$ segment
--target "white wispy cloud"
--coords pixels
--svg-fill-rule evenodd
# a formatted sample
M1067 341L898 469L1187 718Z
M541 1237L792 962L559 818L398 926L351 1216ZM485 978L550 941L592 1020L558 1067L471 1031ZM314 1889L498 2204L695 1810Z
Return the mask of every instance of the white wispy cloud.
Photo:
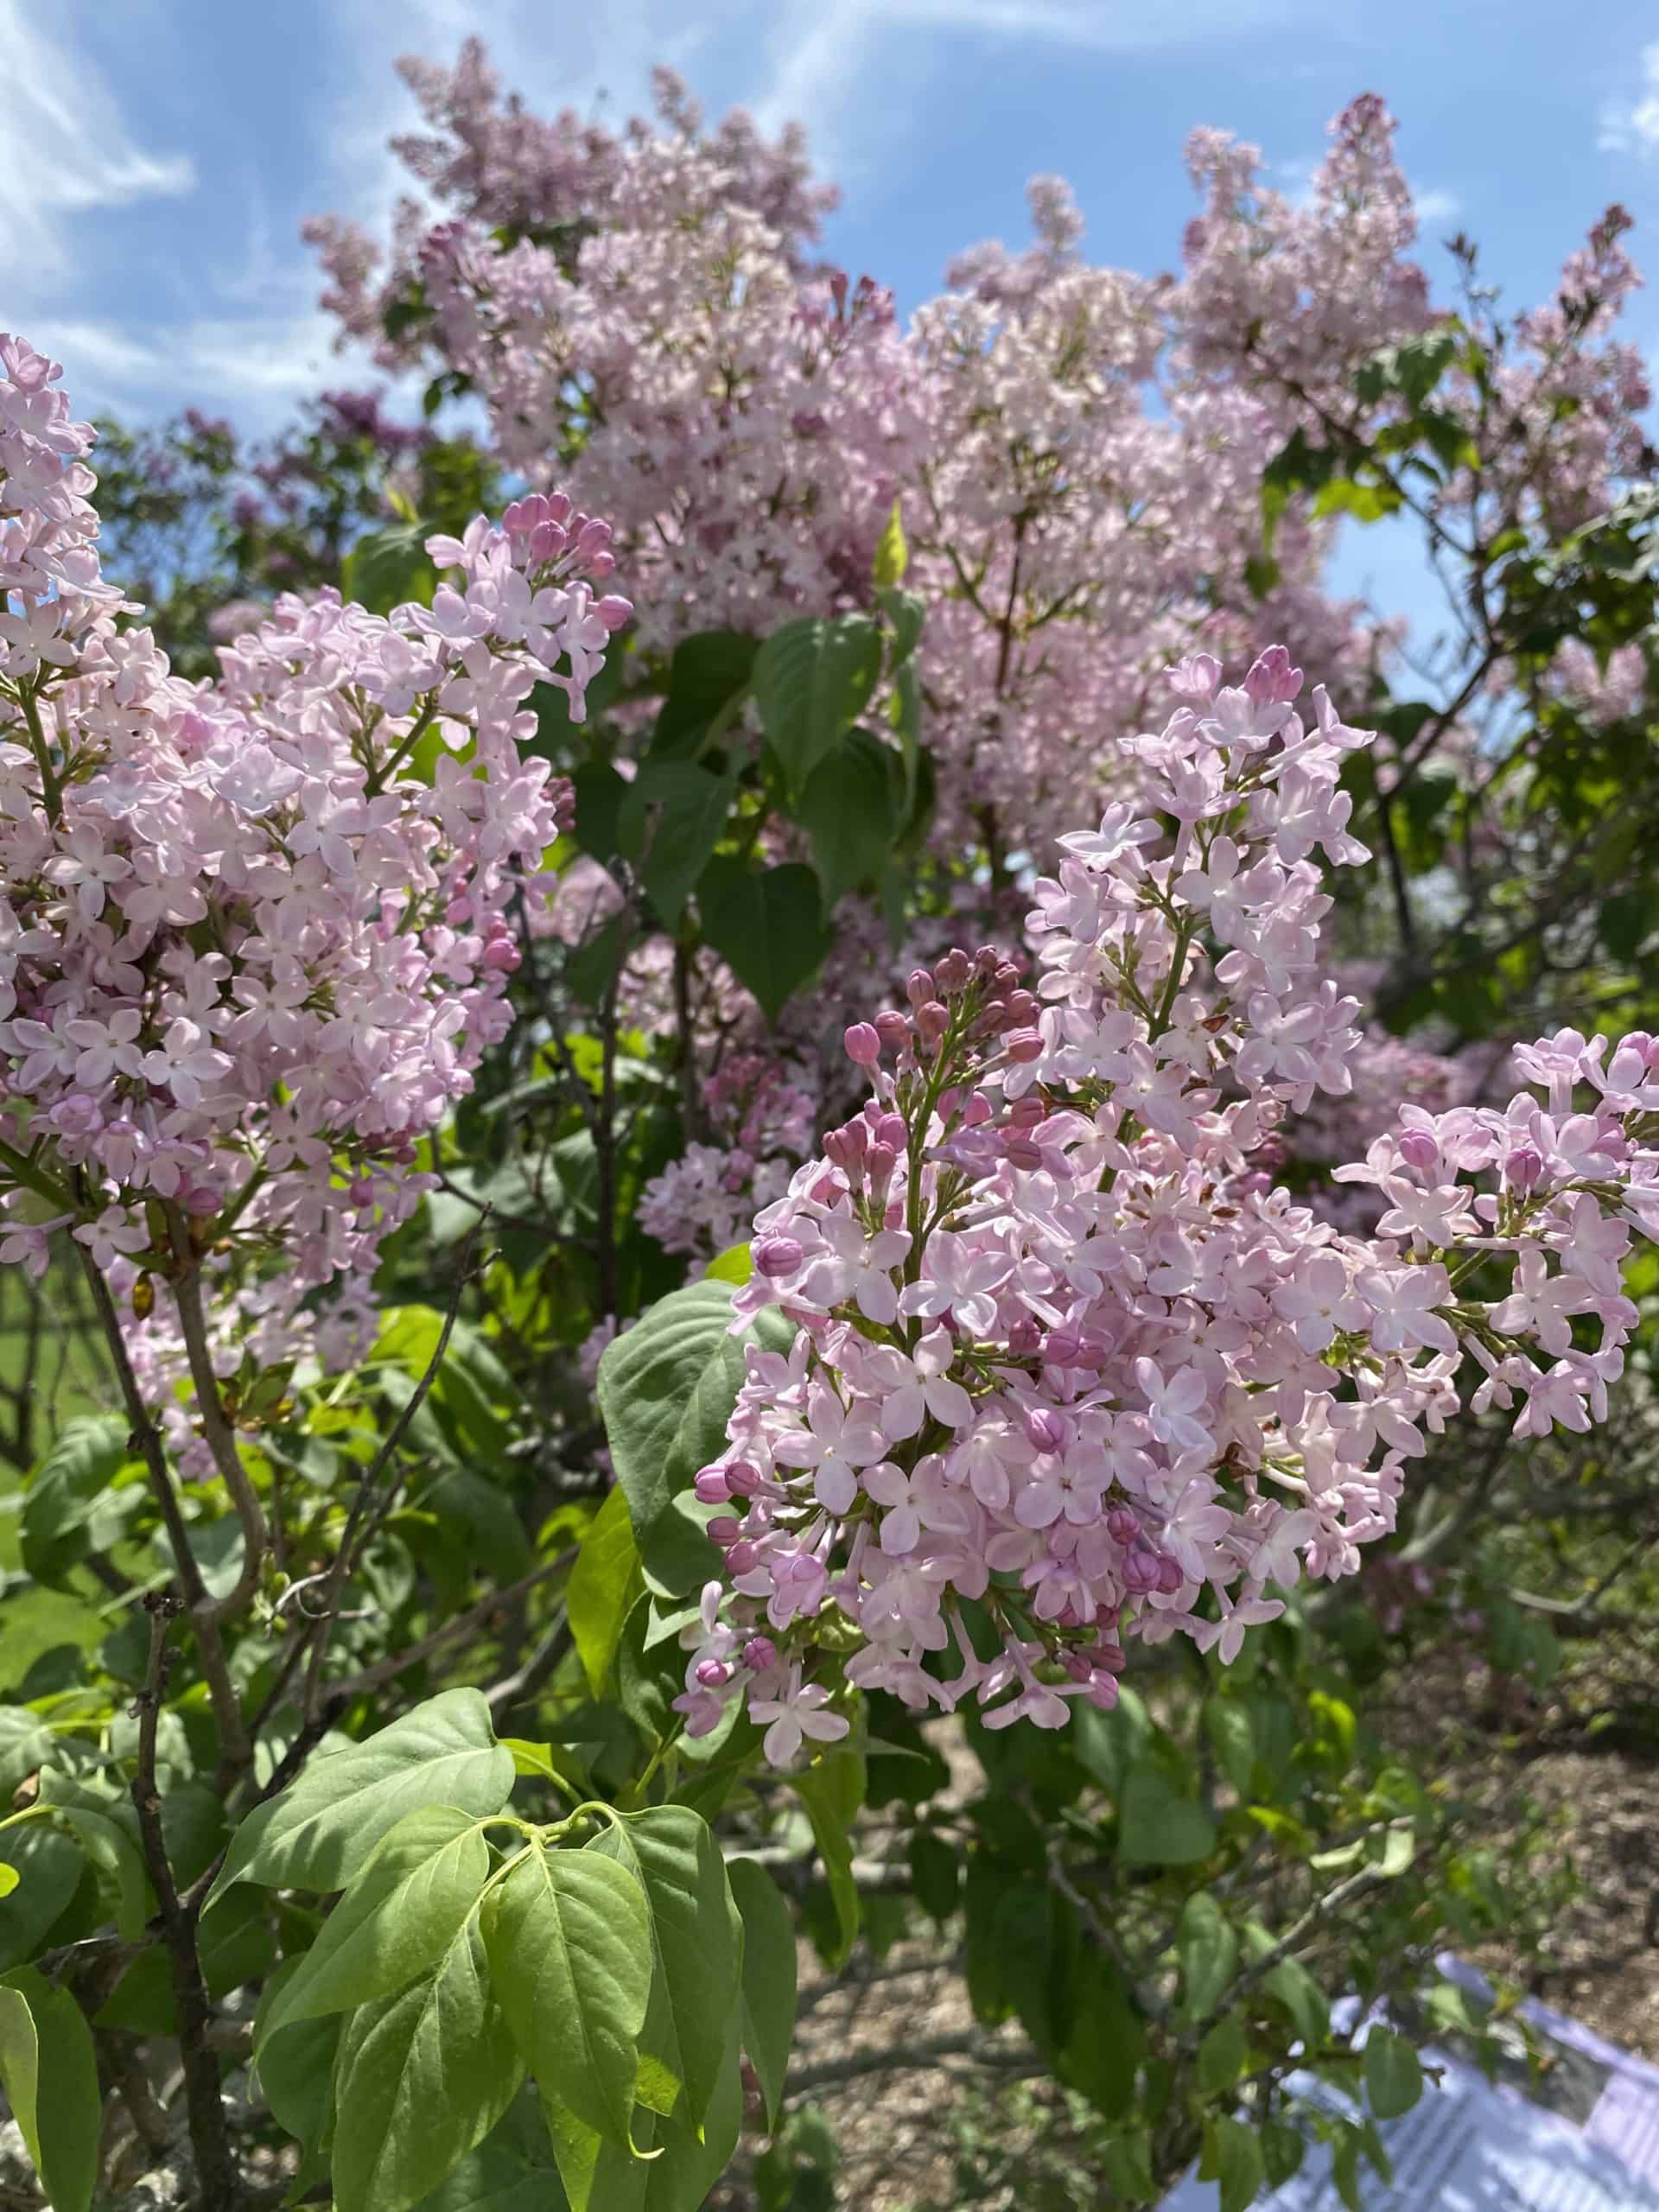
M1643 48L1638 61L1639 82L1630 93L1605 102L1599 114L1597 144L1601 150L1649 156L1659 151L1659 41Z
M135 143L105 79L87 57L42 28L52 17L16 0L0 0L0 268L8 270L59 260L64 251L64 219L148 198L188 194L196 184L194 165L186 154L150 152Z
M1305 10L1305 0L791 0L771 10L772 28L764 44L764 73L747 104L767 129L804 118L816 150L830 173L856 171L868 146L911 82L941 61L941 41L954 37L1106 54L1145 54L1179 48L1200 40L1231 41L1286 24Z

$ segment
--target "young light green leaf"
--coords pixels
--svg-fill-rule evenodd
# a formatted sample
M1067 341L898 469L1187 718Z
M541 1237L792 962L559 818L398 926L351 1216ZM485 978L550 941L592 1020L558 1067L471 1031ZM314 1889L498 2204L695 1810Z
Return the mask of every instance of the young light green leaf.
M324 1891L340 1889L351 1880L385 1835L409 1812L421 1806L445 1805L479 1818L501 1810L512 1790L514 1772L512 1754L494 1739L488 1705L479 1689L460 1688L443 1692L358 1745L311 1761L293 1784L254 1810L237 1828L209 1901L239 1880Z
M727 1867L728 1879L743 1923L741 2035L743 2045L760 2087L770 2130L777 2126L786 2077L795 2022L797 1988L797 1960L794 1927L788 1904L768 1872L753 1860L734 1859Z
M588 1851L550 1851L536 1841L527 1848L488 1895L483 1918L493 1985L517 2047L543 2090L620 2148L627 2149L639 2066L638 2040L646 2018L653 1964L649 1913L640 1882L616 1861Z
M901 502L896 498L878 543L873 570L873 581L879 588L894 588L902 582L908 564L908 550L902 524Z
M398 1821L365 1862L271 2010L262 2033L389 1996L405 1986L445 1951L478 1903L491 1863L483 1828L474 1816L453 1807L419 1807Z
M513 2101L524 2071L505 2015L494 1993L478 1914L471 1913L435 1966L412 1985L353 2012L341 2033L334 2079L335 2115L331 2171L337 2212L410 2212L491 2131ZM285 2037L272 2037L272 2050L279 2050Z
M33 1968L23 1968L0 1985L0 2080L41 2183L54 2212L87 2212L98 2177L102 2107L92 2035L78 2003L69 1991L53 1987Z
M626 1491L620 1487L611 1491L582 1538L566 1590L567 1618L592 1694L599 1697L612 1666L627 1615L641 1588L638 1552Z
M1371 2111L1379 2120L1397 2118L1414 2107L1422 2092L1422 2075L1417 2052L1414 2046L1396 2032L1378 2024L1371 2026L1363 2046L1363 2079Z
M639 2037L640 2052L666 2069L671 2088L683 2085L683 2103L671 2093L665 2104L647 2094L644 2066L636 2094L656 2111L674 2112L694 2131L701 2126L729 2044L732 2017L738 1996L745 1928L728 1885L723 1857L707 1823L687 1807L669 1805L622 1816L587 1847L628 1870L642 1887L649 1912L654 1972L646 2019Z

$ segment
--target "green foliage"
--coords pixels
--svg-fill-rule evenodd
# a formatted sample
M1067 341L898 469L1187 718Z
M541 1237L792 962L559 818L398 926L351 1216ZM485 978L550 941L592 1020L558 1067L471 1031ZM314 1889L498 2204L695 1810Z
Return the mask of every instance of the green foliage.
M100 2101L97 2063L92 2035L79 2005L67 1991L53 1988L33 1968L19 1968L0 1984L0 2082L53 2212L88 2212L98 2178Z

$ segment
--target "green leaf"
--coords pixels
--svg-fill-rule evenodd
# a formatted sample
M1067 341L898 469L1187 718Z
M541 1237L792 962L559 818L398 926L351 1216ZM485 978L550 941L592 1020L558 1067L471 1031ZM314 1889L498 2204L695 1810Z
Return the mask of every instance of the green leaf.
M88 1526L101 1497L128 1457L129 1423L116 1415L72 1416L26 1479L21 1524L21 1560L28 1573L49 1586L60 1587L68 1571L84 1558L89 1547Z
M494 1993L478 1915L474 1911L433 1967L413 1985L354 2011L341 2033L335 2075L332 2171L337 2212L409 2212L497 2125L516 2094L524 2072L502 2006ZM281 2050L284 2037L272 2038L272 2051Z
M705 632L683 639L674 651L665 697L654 727L649 758L693 759L713 734L713 725L729 720L750 682L759 646L755 639L734 632Z
M1206 2148L1212 2177L1219 2181L1221 2212L1249 2212L1265 2180L1265 2165L1260 2140L1255 2130L1244 2122L1224 2115L1208 2123Z
M696 1473L723 1448L729 1418L746 1371L741 1339L731 1334L733 1290L728 1284L704 1281L672 1294L647 1310L637 1325L606 1347L598 1370L598 1398L619 1485L626 1497L646 1585L659 1595L677 1596L698 1588L718 1569L718 1558L702 1534L702 1512L690 1495ZM776 1349L788 1339L775 1316L757 1319L756 1333Z
M620 851L641 856L644 886L662 923L671 931L677 925L687 899L721 836L735 787L734 775L719 776L687 760L648 761L642 765L618 811L617 833Z
M644 1891L650 1918L652 1974L649 2006L639 2041L641 2054L664 2068L674 2086L683 2085L683 2105L671 2095L666 2106L648 2097L643 2066L638 2094L656 2111L675 2113L695 2129L702 2124L726 2055L739 1992L745 1927L729 1890L721 1852L707 1824L687 1807L668 1805L620 1817L587 1847L626 1869Z
M338 2016L308 2020L272 2036L264 2034L264 2023L300 1962L286 1961L266 1985L256 2017L255 2035L261 2051L256 2071L263 2094L278 2124L302 2145L314 2148L322 2138L333 2111L334 2069L343 2025Z
M0 1986L0 2080L39 2179L54 2212L87 2212L98 2178L102 2110L92 2033L71 1993L49 1986L40 1974L25 1967Z
M873 581L879 588L887 588L901 584L908 565L908 550L902 524L900 500L895 499L877 546L873 569Z
M0 1707L0 1799L9 1802L23 1781L51 1759L57 1740L35 1713L22 1707Z
M1150 1738L1151 1725L1144 1701L1135 1690L1121 1687L1116 1707L1109 1713L1079 1698L1072 1702L1068 1738L1074 1755L1087 1774L1111 1797L1121 1796L1129 1770L1139 1761Z
M445 1951L474 1908L489 1872L490 1856L482 1827L474 1815L449 1806L426 1806L406 1814L376 1847L326 1922L264 2024L266 2036L280 2028L391 1995L411 1981Z
M1135 2101L1137 2075L1146 2033L1124 1977L1114 1963L1095 1947L1087 1945L1077 1956L1074 1981L1074 2018L1057 2069L1068 2086L1088 2100L1107 2120L1118 2120L1131 2111Z
M862 729L855 728L838 740L810 776L797 812L810 842L826 910L832 907L846 892L879 877L890 853L897 827L893 808L895 772L901 768L900 757Z
M624 1624L641 1587L638 1550L626 1491L620 1486L611 1491L583 1536L565 1593L568 1622L593 1695L599 1696L615 1658Z
M1213 1894L1200 1890L1189 1897L1183 1909L1177 1940L1177 1951L1184 1978L1184 2014L1188 2022L1202 2021L1212 2012L1231 1982L1237 1968L1238 1936Z
M1213 1696L1206 1700L1204 1709L1205 1726L1221 1767L1241 1799L1248 1800L1253 1793L1255 1742L1249 1711L1243 1703L1233 1698Z
M18 1879L11 1892L0 1898L0 1972L8 1971L36 1956L51 1929L70 1904L81 1881L85 1862L75 1843L35 1818L0 1831L0 1861L12 1867Z
M1215 1847L1217 1832L1213 1820L1196 1800L1177 1790L1159 1759L1147 1756L1135 1763L1128 1772L1119 1807L1118 1858L1127 1865L1173 1866L1191 1864L1207 1857Z
M133 1961L94 2018L93 2025L141 2034L170 2034L177 2031L176 1999L169 1959L163 1948L154 1947L144 1950Z
M1392 2030L1375 2024L1368 2033L1363 2048L1363 2079L1371 2111L1379 2120L1402 2116L1416 2104L1422 2092L1422 2075L1417 2051L1410 2043Z
M908 1852L912 1891L918 1906L934 1920L942 1923L956 1911L960 1896L961 1863L957 1848L930 1829L919 1828L912 1836Z
M591 1852L549 1851L534 1841L489 1894L485 1932L494 1983L518 2049L543 2090L618 2147L627 2150L639 2063L638 2039L646 2017L653 1967L649 1914L641 1885L624 1866Z
M238 1827L209 1900L239 1881L323 1891L340 1889L351 1880L379 1842L406 1813L423 1806L448 1806L477 1818L498 1812L507 1802L513 1783L512 1754L495 1742L487 1702L477 1688L458 1688L441 1693L358 1745L311 1760L294 1783L253 1811Z
M127 1942L137 1942L155 1909L155 1900L139 1852L122 1827L108 1815L78 1804L61 1806L57 1815L70 1827L86 1856L105 1878L114 1898L114 1916L118 1931Z
M874 689L881 667L881 636L877 624L866 615L850 614L830 619L810 617L790 622L773 632L761 645L753 669L753 690L766 734L792 789L798 792L837 736L856 721Z
M431 524L418 521L393 525L360 537L341 562L340 587L344 597L384 616L395 607L412 601L430 607L436 588L437 573L425 550L425 538L432 534Z
M746 1287L753 1279L753 1271L751 1243L747 1241L729 1247L708 1265L704 1271L704 1279L729 1283L735 1287Z
M1197 2056L1197 2069L1200 2086L1209 2094L1220 2094L1230 2090L1248 2063L1249 2038L1243 2018L1235 2012L1210 2030L1199 2041Z
M727 1871L732 1893L741 1916L744 1933L742 1970L742 2043L760 2087L769 2129L776 2130L786 2079L796 2012L797 1962L793 1922L786 1902L766 1869L753 1861L741 1859L731 1861Z
M774 1020L789 997L817 968L831 941L822 907L817 880L811 869L796 862L755 869L734 856L718 855L706 867L696 887L703 937L758 1001L769 1020Z
M789 1779L807 1809L835 1909L838 1936L825 1962L833 1967L843 1963L857 1937L860 1923L860 1902L852 1872L852 1824L865 1796L865 1767L861 1754L843 1749L829 1752L813 1766Z

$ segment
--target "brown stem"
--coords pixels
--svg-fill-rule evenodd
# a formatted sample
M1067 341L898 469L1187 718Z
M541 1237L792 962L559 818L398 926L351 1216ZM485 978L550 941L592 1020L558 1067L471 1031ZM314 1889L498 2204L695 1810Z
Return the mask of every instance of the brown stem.
M213 1601L216 1620L232 1618L245 1609L258 1586L268 1547L268 1534L263 1510L240 1457L232 1428L225 1414L211 1357L200 1292L200 1260L192 1243L188 1222L177 1204L169 1202L164 1209L178 1268L171 1281L207 1445L241 1523L245 1542L244 1565L234 1588L223 1599Z
M152 1421L132 1369L118 1315L105 1281L86 1244L76 1243L94 1305L107 1342L131 1429L130 1446L143 1460L172 1548L175 1569L198 1646L225 1758L242 1761L251 1755L219 1630L218 1614L201 1580L165 1459L161 1436Z
M157 1728L169 1656L167 1647L169 1618L177 1601L151 1594L145 1601L150 1613L149 1649L145 1680L135 1706L140 1726L137 1770L131 1787L147 1872L156 1893L172 1970L189 2131L196 2164L201 2212L232 2212L240 2197L240 2180L220 2091L219 2067L208 2039L213 2016L204 1982L197 1945L197 1907L181 1902L168 1861L156 1781Z

